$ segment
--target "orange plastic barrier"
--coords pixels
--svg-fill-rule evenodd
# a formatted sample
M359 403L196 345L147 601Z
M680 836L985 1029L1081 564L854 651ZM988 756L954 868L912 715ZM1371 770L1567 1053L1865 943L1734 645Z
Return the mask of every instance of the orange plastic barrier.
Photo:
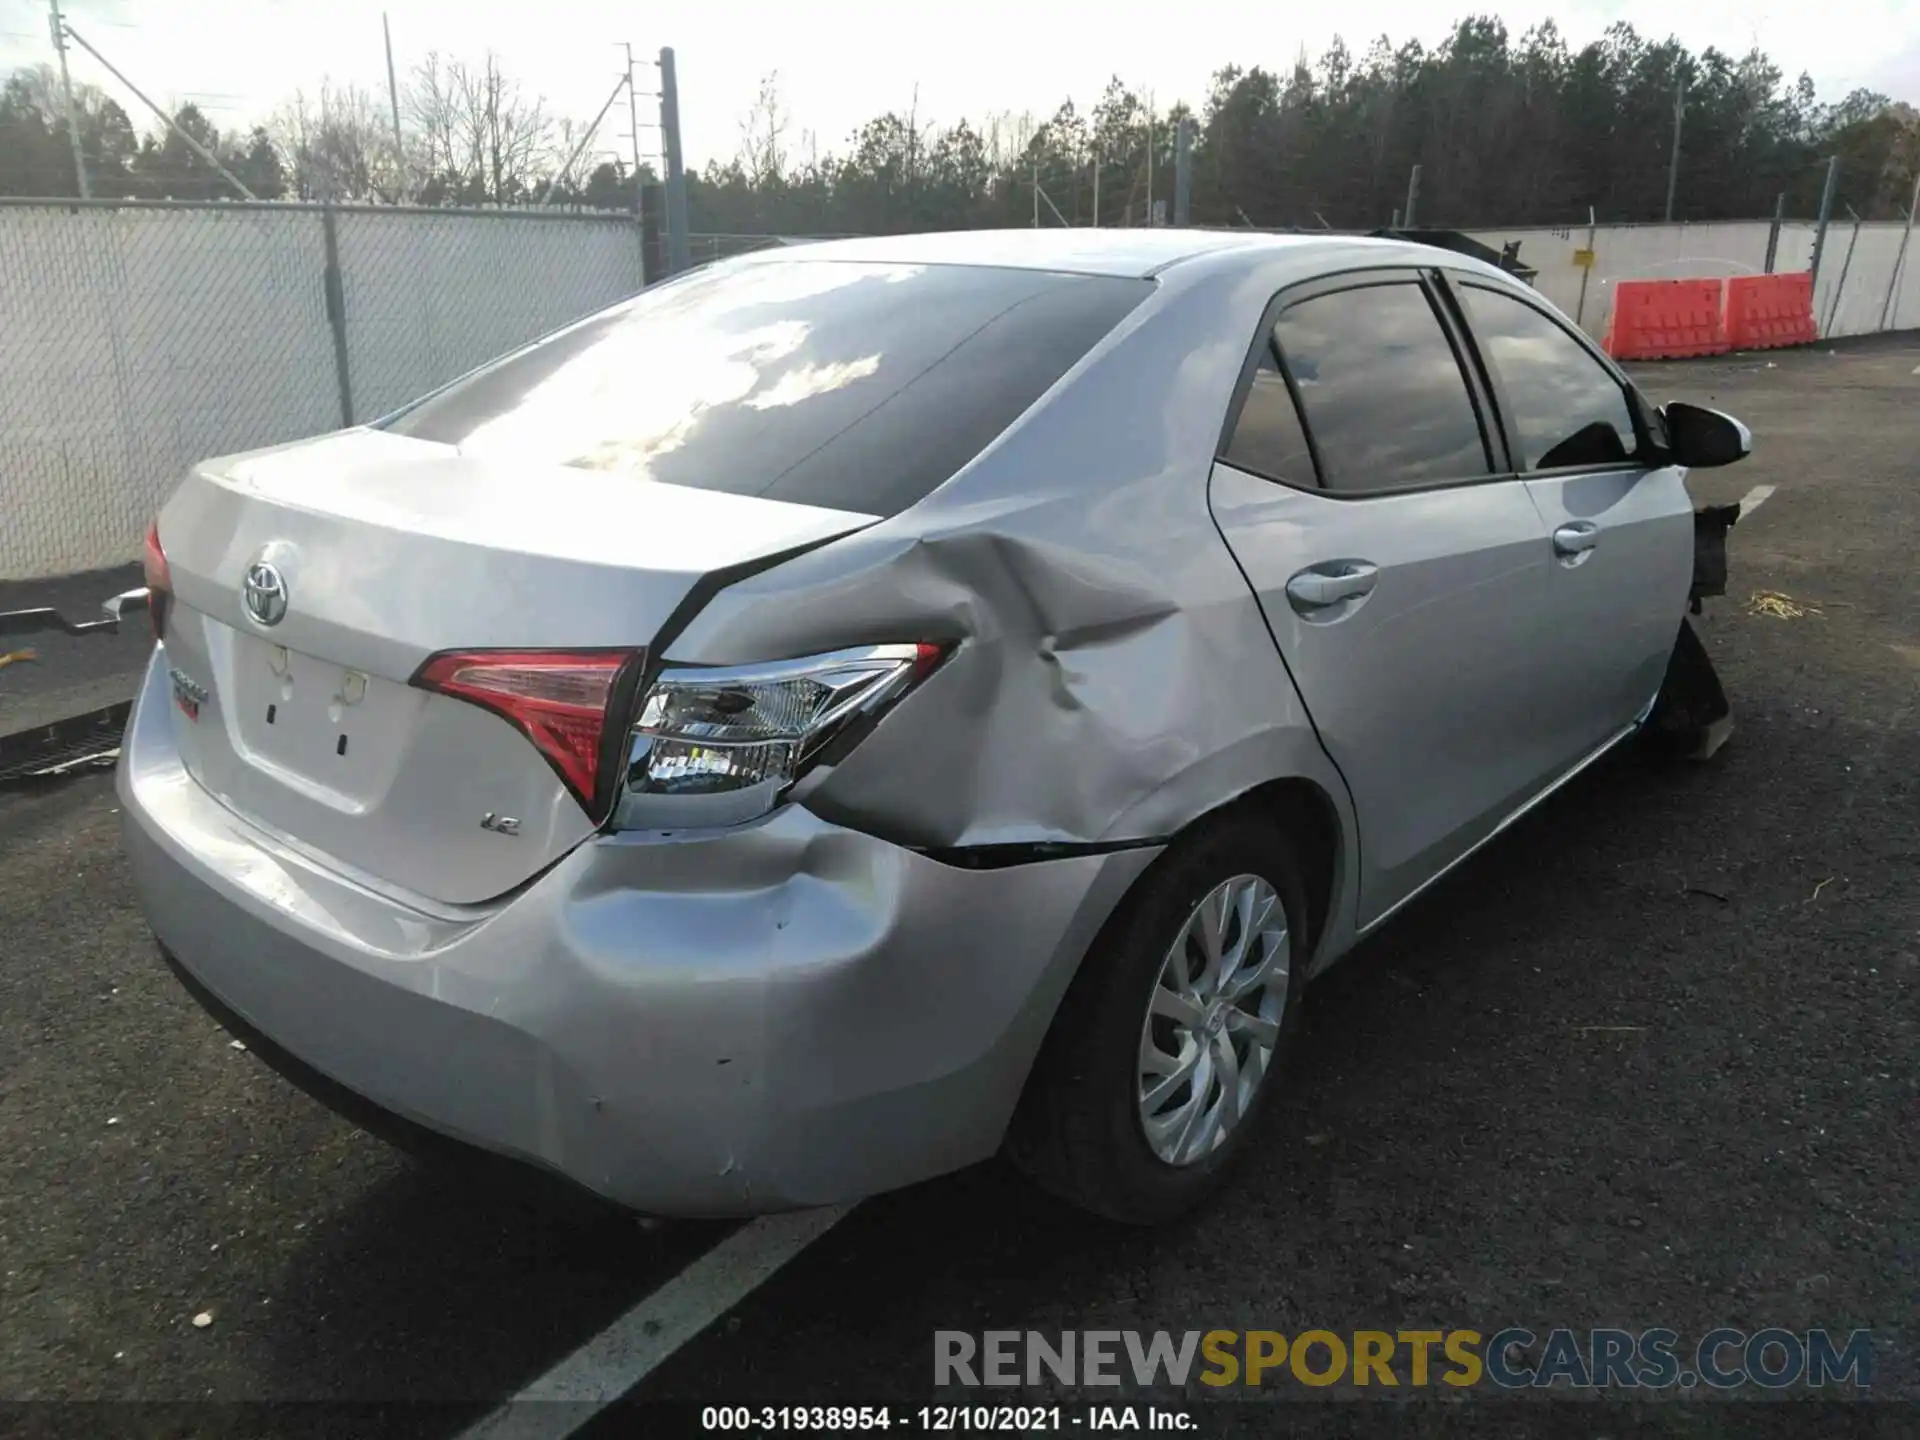
M1809 343L1819 338L1813 311L1813 278L1810 272L1735 277L1726 281L1725 328L1729 342L1735 349L1759 349Z
M1605 342L1606 352L1618 359L1677 358L1721 354L1731 350L1724 319L1723 280L1680 280L1622 281L1615 283L1613 309Z

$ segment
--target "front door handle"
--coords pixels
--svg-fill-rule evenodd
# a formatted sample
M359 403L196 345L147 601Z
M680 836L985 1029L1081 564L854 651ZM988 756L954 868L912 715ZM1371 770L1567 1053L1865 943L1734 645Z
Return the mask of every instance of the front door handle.
M1309 568L1296 574L1287 582L1286 593L1295 610L1304 613L1321 611L1348 601L1357 600L1369 594L1377 583L1379 572L1375 565L1364 561L1339 561Z
M1599 528L1592 522L1582 520L1562 525L1553 531L1552 542L1556 555L1566 558L1576 556L1591 550L1596 546L1599 536Z

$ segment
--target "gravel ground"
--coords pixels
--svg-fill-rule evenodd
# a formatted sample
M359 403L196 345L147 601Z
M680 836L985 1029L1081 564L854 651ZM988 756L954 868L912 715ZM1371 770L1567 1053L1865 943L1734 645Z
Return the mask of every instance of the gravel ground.
M1657 767L1635 752L1611 757L1407 912L1317 986L1269 1134L1221 1201L1189 1224L1157 1233L1120 1232L1051 1205L992 1165L865 1204L651 1377L635 1401L930 1400L934 1330L1476 1328L1578 1326L1873 1329L1877 1395L1908 1401L1853 1410L1670 1402L1611 1418L1602 1433L1914 1432L1920 1219L1920 731L1920 586L1912 561L1920 545L1920 341L1892 337L1843 347L1649 369L1653 393L1720 404L1751 422L1761 448L1750 463L1694 479L1701 501L1780 487L1732 536L1732 594L1710 605L1702 630L1736 708L1736 736L1708 766ZM228 1043L153 959L120 858L110 779L92 776L0 794L0 1400L441 1401L447 1408L377 1416L384 1430L441 1435L531 1378L723 1234L726 1226L562 1225L421 1170L326 1115ZM1425 1418L1429 1433L1505 1419L1534 1434L1563 1433L1565 1409L1492 1401ZM1329 1434L1385 1407L1291 1404L1284 1423ZM1213 1412L1208 1433L1273 1430L1269 1406ZM1762 590L1810 607L1796 619L1752 612ZM310 1415L248 1420L249 1433L292 1432ZM606 1433L633 1433L633 1413L611 1412Z

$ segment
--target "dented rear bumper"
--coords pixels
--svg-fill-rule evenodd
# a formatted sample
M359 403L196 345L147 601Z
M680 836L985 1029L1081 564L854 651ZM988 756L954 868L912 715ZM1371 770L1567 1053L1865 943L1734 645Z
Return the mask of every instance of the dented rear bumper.
M726 1216L849 1200L957 1168L994 1152L1070 972L1121 894L1158 851L1147 848L982 870L964 869L823 820L794 805L741 830L670 842L604 837L584 844L511 898L479 907L407 904L321 864L231 812L187 773L173 744L162 649L129 729L118 780L133 878L158 939L195 988L327 1083L351 1119L366 1104L444 1136L548 1169L636 1210L665 1215Z

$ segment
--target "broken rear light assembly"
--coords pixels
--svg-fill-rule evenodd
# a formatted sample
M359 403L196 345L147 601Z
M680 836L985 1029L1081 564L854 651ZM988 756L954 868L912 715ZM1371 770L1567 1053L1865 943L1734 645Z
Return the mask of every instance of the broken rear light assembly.
M625 782L614 809L614 827L620 829L707 828L745 823L771 811L810 768L843 755L940 664L946 650L930 643L879 645L745 667L671 667L660 672L646 692L628 749Z
M412 678L413 686L476 704L513 724L533 743L591 817L604 815L618 769L608 717L630 682L636 682L644 652L628 649L575 651L503 650L446 651L428 658Z
M536 746L590 816L601 818L611 809L615 829L706 828L744 823L771 811L810 768L843 755L887 712L935 670L947 651L940 645L913 643L873 646L745 667L670 667L657 675L638 706L631 707L645 653L638 650L545 651L475 650L441 652L425 661L410 682L416 687L478 705L513 724ZM627 730L624 719L638 708L639 720Z

